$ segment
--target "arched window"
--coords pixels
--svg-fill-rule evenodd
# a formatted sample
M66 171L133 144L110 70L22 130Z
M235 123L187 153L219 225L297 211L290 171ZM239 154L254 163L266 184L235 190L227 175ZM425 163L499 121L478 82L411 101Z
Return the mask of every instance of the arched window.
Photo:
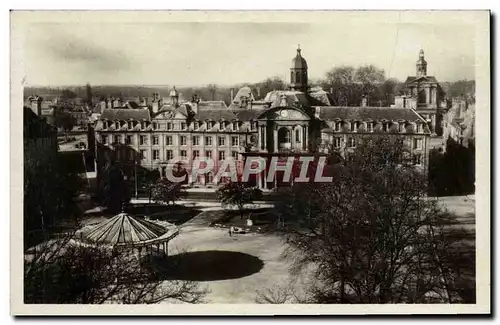
M296 71L296 78L295 82L297 83L301 83L301 73L300 71Z

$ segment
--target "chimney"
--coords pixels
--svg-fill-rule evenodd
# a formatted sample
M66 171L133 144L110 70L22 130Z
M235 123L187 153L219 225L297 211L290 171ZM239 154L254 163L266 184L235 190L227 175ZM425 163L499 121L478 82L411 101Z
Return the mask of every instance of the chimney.
M43 99L40 97L36 95L34 96L30 96L29 101L30 99L30 105L32 110L37 116L42 117L42 109L41 104Z
M319 119L320 117L321 107L315 107L315 118Z
M233 103L234 97L234 88L231 88L230 93L231 98L230 103Z
M153 93L152 106L152 111L153 113L157 113L159 111L160 107L160 102L159 93Z

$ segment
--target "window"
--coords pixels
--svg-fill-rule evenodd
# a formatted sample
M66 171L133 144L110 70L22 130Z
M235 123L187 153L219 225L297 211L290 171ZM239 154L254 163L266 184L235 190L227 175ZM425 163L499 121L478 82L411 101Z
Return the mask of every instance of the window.
M351 132L356 132L357 130L357 122L353 122L350 124Z
M180 145L187 145L187 137L185 136L181 136L180 139Z
M153 145L158 145L159 143L159 138L156 134L154 137L153 135Z
M214 173L210 172L206 174L206 183L213 183L213 174Z
M417 138L413 139L413 148L416 149L422 149L423 142L422 139L418 139Z
M147 137L143 135L141 135L139 140L140 140L139 144L142 145L146 145L147 143Z
M160 158L159 151L160 150L154 150L152 151L153 155L153 160L158 160Z
M415 154L413 157L413 164L416 165L421 165L422 163L422 155L420 154Z
M233 131L238 131L239 127L238 122L234 122L233 121L232 126Z
M205 145L210 146L212 145L212 137L207 136L206 138L205 136Z
M166 159L168 160L172 160L173 158L173 151L171 150L167 150L166 153Z
M224 160L225 158L225 151L219 151L219 160Z
M103 135L102 137L101 135L101 140L102 144L107 144L108 140L107 142L108 138L107 135Z
M356 143L355 138L351 137L349 137L348 140L348 145L350 148L354 148L356 145Z
M199 145L199 136L193 136L193 145L197 145L195 146Z
M335 137L334 140L334 147L336 148L340 148L341 146L341 138L339 137Z
M342 122L336 122L335 125L335 131L336 131L340 132L342 127Z
M423 125L422 123L418 123L417 126L417 133L422 133L423 131Z
M238 155L240 154L236 151L232 151L232 154L231 152L232 157L234 160L238 160Z
M126 139L125 143L129 145L132 143L132 137L131 135L127 135L125 141Z
M383 123L383 130L384 132L388 132L389 130L389 123Z
M404 131L405 133L405 124L406 123L402 122L399 124L399 132L403 133Z
M180 156L184 159L188 158L187 157L187 151L185 150L181 150L180 152Z
M140 150L140 158L143 160L147 159L147 151L145 150Z
M199 150L194 150L193 153L193 160L194 158L198 158L200 157L200 153Z
M238 146L239 144L239 137L235 136L233 136L231 140L232 140L232 146Z
M212 121L208 121L207 124L207 128L210 129L214 127L214 122Z
M120 142L120 136L119 135L115 135L114 138L114 143L119 144Z
M159 129L158 128L158 123L157 122L153 122L152 125L153 130Z
M225 129L226 125L226 122L220 122L219 127L220 131L221 130Z
M300 137L300 131L301 130L297 129L295 131L295 141L297 142L301 142Z
M187 124L185 122L181 122L181 130L186 130L187 128Z
M172 136L166 136L165 141L166 145L172 145L173 143Z
M199 128L199 123L198 122L194 122L193 125L193 127L195 130Z
M367 128L368 132L373 132L373 124L374 123L370 122L368 123L367 124Z
M224 146L225 144L225 137L219 137L218 140L218 145L220 146Z
M168 130L172 130L172 123L171 122L167 122L166 125L166 129Z
M206 151L206 157L211 159L212 157L212 151Z

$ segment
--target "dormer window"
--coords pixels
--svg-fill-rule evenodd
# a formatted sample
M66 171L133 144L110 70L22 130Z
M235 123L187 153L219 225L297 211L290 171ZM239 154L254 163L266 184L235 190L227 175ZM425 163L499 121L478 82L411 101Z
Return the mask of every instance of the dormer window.
M233 131L238 131L239 127L238 122L232 122L232 127Z
M341 129L342 123L340 122L336 122L335 125L335 131L341 131Z
M418 123L417 126L417 133L423 133L423 125L422 123Z
M387 122L383 122L383 131L385 132L389 132L389 124L391 124Z
M158 128L158 123L157 122L153 122L152 125L153 130L157 130Z
M181 130L186 130L187 128L187 123L185 122L181 122Z
M199 127L199 122L194 122L193 125L193 127L196 131Z
M406 123L402 122L399 124L399 132L402 133L405 131L405 124Z
M369 132L373 132L373 122L368 122L367 125L367 131Z
M358 122L352 122L350 125L351 132L357 132L358 126Z
M221 121L220 124L220 129L223 130L224 130L226 126L226 122L225 121Z

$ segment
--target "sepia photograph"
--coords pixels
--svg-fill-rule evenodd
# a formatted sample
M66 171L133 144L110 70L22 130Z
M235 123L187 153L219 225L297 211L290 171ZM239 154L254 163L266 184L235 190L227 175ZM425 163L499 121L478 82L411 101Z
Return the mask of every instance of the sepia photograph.
M475 11L25 11L11 11L11 313L17 315L98 314L156 315L203 314L363 314L490 313L490 11Z

